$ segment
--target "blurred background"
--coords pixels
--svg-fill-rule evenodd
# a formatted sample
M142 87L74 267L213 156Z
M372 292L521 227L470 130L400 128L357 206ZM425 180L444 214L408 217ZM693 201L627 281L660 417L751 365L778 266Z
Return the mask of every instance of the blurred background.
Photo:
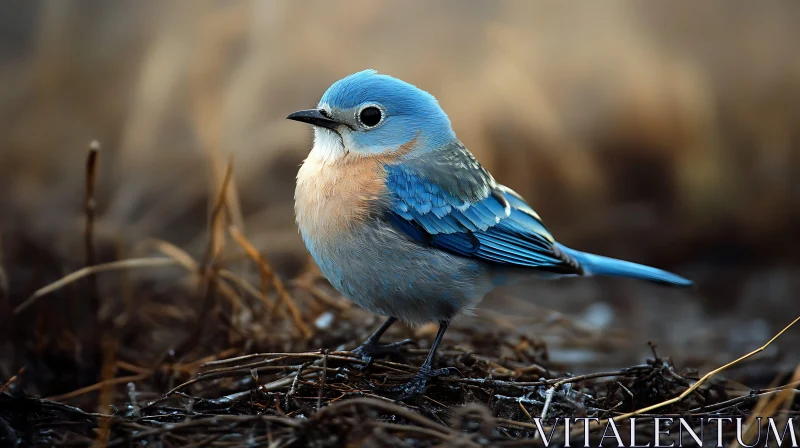
M88 144L100 142L95 237L98 262L163 253L166 242L199 262L208 248L210 215L231 155L234 169L223 225L235 224L287 284L313 334L304 338L283 338L289 314L268 319L230 309L217 316L237 329L205 343L204 354L235 348L231 354L267 349L300 350L356 345L357 336L328 337L352 319L361 332L379 319L350 307L317 277L295 227L292 205L295 174L311 145L310 128L284 119L292 111L313 107L330 83L366 67L393 75L433 93L449 115L460 138L498 180L524 195L560 241L572 247L662 267L696 280L696 290L676 290L616 278L527 283L492 293L475 316L459 320L445 345L490 352L465 336L480 331L547 343L549 361L575 372L629 366L652 356L648 341L682 367L709 369L759 346L800 313L800 238L800 57L800 4L786 2L677 4L628 2L570 4L520 1L175 1L25 0L0 3L0 317L0 378L8 378L26 365L31 393L59 394L98 381L102 351L97 341L114 334L120 360L151 366L173 353L204 314L197 281L175 266L99 274L100 305L93 304L85 279L44 297L19 315L12 310L36 290L85 265L83 198ZM761 385L796 365L797 328L753 362L743 364L730 374ZM258 272L224 231L219 235L234 272L258 286ZM430 340L436 330L396 328L387 338L409 335ZM101 331L97 312L113 322L111 333Z

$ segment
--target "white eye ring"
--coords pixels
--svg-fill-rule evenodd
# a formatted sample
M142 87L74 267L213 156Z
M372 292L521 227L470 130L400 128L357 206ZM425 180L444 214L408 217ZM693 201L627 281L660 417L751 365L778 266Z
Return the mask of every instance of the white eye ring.
M377 104L366 104L356 112L355 117L358 123L359 123L367 129L373 129L377 127L382 124L385 119L386 115L385 109L381 106ZM373 117L374 119L374 114L372 113L367 117L361 117L367 109L376 109L379 113L379 117L378 121L373 124L368 123ZM362 118L367 118L367 122Z

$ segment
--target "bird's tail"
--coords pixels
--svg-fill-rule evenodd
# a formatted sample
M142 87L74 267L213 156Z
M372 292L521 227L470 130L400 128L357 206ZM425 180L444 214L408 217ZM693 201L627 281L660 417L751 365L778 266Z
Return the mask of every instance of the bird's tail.
M652 267L626 261L593 254L583 252L568 248L559 244L559 248L571 256L582 265L585 275L614 276L635 278L668 285L684 287L689 287L695 285L692 281L672 273Z

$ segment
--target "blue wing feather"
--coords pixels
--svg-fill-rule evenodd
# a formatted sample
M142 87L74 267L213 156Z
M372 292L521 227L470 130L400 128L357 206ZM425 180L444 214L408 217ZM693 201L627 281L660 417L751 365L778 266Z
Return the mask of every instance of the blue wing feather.
M388 220L395 228L419 243L438 248L458 255L478 258L496 264L532 267L556 272L572 274L581 272L580 264L559 248L537 215L522 198L511 190L498 184L459 142L433 154L427 153L424 159L405 160L403 164L388 164L386 184L391 194L391 203L387 212Z
M386 214L387 220L399 231L421 244L440 249L461 256L477 258L496 265L529 267L562 274L603 275L630 277L677 286L692 286L690 280L656 268L586 253L568 248L555 241L536 212L514 191L496 183L459 141L447 147L417 158L405 159L402 164L387 164L387 184L392 199Z

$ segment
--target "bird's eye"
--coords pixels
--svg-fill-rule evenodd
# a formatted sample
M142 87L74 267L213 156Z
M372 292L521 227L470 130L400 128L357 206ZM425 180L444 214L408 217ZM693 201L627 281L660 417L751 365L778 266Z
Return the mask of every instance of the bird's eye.
M365 126L370 128L375 126L380 123L382 116L382 111L378 107L372 106L368 106L361 110L359 114L359 121Z

